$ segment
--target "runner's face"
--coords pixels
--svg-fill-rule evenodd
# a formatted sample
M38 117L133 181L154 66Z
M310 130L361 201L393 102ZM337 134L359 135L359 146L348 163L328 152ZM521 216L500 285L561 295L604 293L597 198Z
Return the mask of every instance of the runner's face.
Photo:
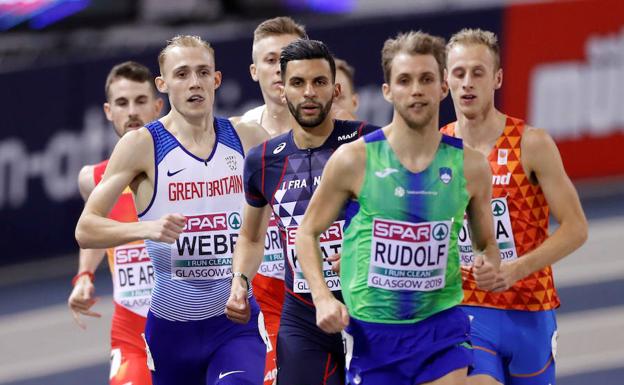
M332 79L331 69L328 61L324 59L311 59L307 60L296 60L288 62L284 78L285 82L283 89L283 95L292 114L301 127L308 128L317 127L327 119L332 105L333 98L339 94L338 87Z
M169 93L169 99L172 107L184 116L191 118L201 118L212 111L216 89L221 84L221 73L215 69L215 63L212 55L205 47L173 47L167 52L163 66L162 80L159 85L160 91Z
M138 82L124 78L117 78L110 84L109 89L108 100L104 105L104 110L108 120L112 122L116 132L120 137L129 131L137 129L158 118L162 107L162 100L156 97L150 82Z
M251 66L251 73L253 80L258 82L264 97L269 99L275 103L281 104L280 89L282 82L280 70L280 56L282 48L300 37L296 35L288 35L276 35L266 37L256 42L253 47L253 59L254 63Z
M457 44L448 53L447 59L448 75L448 81L456 113L464 115L469 118L473 118L493 107L495 90L502 86L502 69L495 70L495 57L486 45L474 44L467 45Z
M337 69L336 74L336 83L341 85L340 86L341 91L339 96L335 98L334 103L342 110L346 111L355 116L357 108L357 97L354 90L351 86L349 81L347 77L343 71Z
M439 67L434 57L430 55L410 54L401 52L392 59L390 84L383 84L384 97L393 104L395 110L410 128L422 128L432 123L434 118L437 122L439 112L439 104L447 94L448 89L446 83L440 78Z

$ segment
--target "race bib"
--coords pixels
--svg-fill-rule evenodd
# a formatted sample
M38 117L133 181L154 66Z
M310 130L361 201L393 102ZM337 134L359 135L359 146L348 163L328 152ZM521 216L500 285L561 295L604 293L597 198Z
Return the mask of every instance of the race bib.
M507 201L506 197L492 199L491 204L494 228L496 239L500 251L501 261L508 261L517 259L517 255L508 207ZM466 217L465 215L463 225L458 237L458 245L461 264L464 266L471 266L474 261L474 255L472 247L472 243Z
M451 221L442 221L415 223L375 218L373 224L368 281L368 287L397 291L432 291L444 288L450 236Z
M226 212L191 216L187 216L186 224L181 235L171 247L172 279L177 280L216 280L230 277L233 251L241 225L241 216L239 212Z
M323 259L323 275L326 283L331 291L337 291L341 289L339 275L331 270L331 262L327 261L327 258L340 252L342 245L344 221L338 221L333 223L327 231L320 235L319 241ZM310 293L310 289L308 283L305 279L296 255L295 242L297 227L287 227L287 256L294 273L293 284L293 289L295 293Z
M114 299L116 303L133 312L142 316L146 317L150 305L151 297L151 292L154 285L154 271L148 255L147 250L143 244L131 244L114 248L114 277L113 281L114 287Z
M285 271L283 250L280 238L280 231L273 214L272 213L265 239L263 260L259 268L258 273L264 276L284 280L284 271Z

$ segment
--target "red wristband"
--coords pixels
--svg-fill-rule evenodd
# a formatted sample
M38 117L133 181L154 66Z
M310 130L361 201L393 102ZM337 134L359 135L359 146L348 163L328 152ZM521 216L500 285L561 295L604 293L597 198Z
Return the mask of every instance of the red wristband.
M84 271L77 274L72 278L71 283L74 287L78 279L82 276L87 275L92 283L93 282L95 281L95 277L94 273L88 271Z

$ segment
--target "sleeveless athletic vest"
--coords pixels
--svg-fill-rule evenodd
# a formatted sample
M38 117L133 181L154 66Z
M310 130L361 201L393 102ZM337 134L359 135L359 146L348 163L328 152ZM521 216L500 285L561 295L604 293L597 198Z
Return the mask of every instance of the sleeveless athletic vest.
M463 295L457 248L457 239L469 198L463 171L464 159L462 141L443 135L436 154L428 167L420 173L413 173L403 167L390 146L383 131L379 130L364 137L366 148L366 164L364 180L358 200L360 207L345 232L341 265L341 276L343 296L351 316L361 320L379 323L414 323L460 303Z
M542 244L548 235L549 209L544 195L539 185L533 185L524 171L521 162L521 140L526 124L520 119L507 117L505 128L488 157L493 176L492 210L494 219L494 228L502 260L511 260L519 258ZM535 311L555 309L560 303L554 285L552 270L549 266L524 278L502 293L493 293L479 290L469 269L473 257L471 245L467 230L463 228L459 244L464 280L464 300L462 304L516 310ZM455 136L455 122L442 128L442 132Z
M155 287L153 291L151 311L158 317L174 321L199 320L222 315L230 292L232 254L241 224L241 212L244 199L242 177L244 163L242 146L239 137L228 120L215 117L214 126L216 137L212 152L207 159L198 158L183 147L173 135L158 121L146 125L154 141L156 178L153 197L147 209L139 215L140 220L157 220L166 214L181 213L188 219L183 232L173 244L145 240L155 271Z
M252 122L256 123L260 125L261 123L262 115L266 108L266 104L265 106L264 104L249 110L243 114L240 120L242 122Z

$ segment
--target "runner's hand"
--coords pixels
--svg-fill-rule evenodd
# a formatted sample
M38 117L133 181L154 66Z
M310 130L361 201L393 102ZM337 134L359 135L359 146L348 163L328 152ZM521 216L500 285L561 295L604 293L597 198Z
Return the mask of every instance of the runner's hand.
M327 258L327 261L330 263L332 271L339 274L340 272L340 261L341 255L342 254L338 253Z
M231 293L226 304L225 313L228 319L234 322L244 324L250 321L251 313L248 297L248 289L241 278L234 278L232 281Z
M84 275L84 276L79 277L68 299L68 305L71 313L74 320L81 329L86 329L86 325L80 318L80 314L91 317L100 318L102 315L89 309L98 301L98 298L94 298L95 287L88 276Z
M472 268L472 272L478 287L482 290L491 291L495 289L497 280L499 275L499 271L498 267L492 264L481 254L476 256Z
M179 237L183 230L186 220L185 216L178 214L167 214L158 219L159 220L141 222L145 224L147 230L145 238L154 241L169 243L174 243Z
M501 292L506 290L513 286L518 280L522 279L525 275L521 271L521 259L517 259L510 261L502 261L500 265L500 270L495 284L492 291L497 292Z
M339 301L332 295L321 300L315 301L317 326L327 333L338 333L345 329L349 322L349 315L346 306Z

